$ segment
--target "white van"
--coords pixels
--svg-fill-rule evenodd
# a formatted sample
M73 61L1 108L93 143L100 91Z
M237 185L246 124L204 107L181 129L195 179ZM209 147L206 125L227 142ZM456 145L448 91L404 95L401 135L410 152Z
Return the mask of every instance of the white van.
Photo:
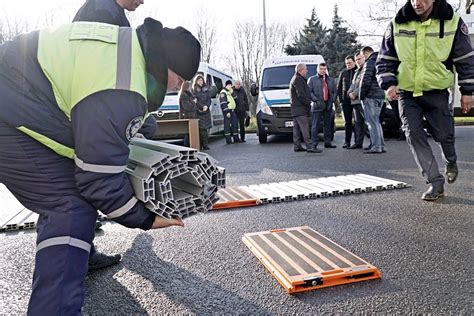
M208 63L201 62L198 69L198 73L201 73L205 76L206 84L214 93L211 93L212 101L210 109L212 124L210 131L211 134L223 131L224 127L223 123L224 121L218 98L219 93L223 88L224 85L227 80L232 80L231 76L217 69L212 67ZM153 113L158 120L170 120L179 118L179 108L178 91L167 93L163 103L157 111Z
M260 78L259 86L251 88L253 96L258 94L257 109L256 107L257 117L257 133L260 143L267 143L267 135L284 134L291 134L293 130L293 121L290 108L290 95L289 84L295 72L295 66L300 63L306 63L308 70L307 78L317 74L317 64L324 62L324 58L320 55L299 55L297 56L289 56L274 58L270 58L265 60Z

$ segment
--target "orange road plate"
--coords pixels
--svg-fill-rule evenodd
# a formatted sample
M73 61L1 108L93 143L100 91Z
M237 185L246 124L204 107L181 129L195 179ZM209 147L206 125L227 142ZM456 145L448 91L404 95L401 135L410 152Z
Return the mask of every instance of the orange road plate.
M245 234L242 239L246 245L289 293L295 293L332 286L381 278L381 273L379 269L307 226Z
M260 204L257 198L247 193L238 187L228 187L230 188L220 189L217 192L217 197L219 197L218 202L214 204L212 210L235 208L253 206Z

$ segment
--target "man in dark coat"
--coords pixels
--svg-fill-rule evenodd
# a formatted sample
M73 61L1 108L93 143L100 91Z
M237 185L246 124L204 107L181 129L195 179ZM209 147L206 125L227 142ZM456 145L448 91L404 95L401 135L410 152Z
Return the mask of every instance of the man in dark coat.
M99 22L126 27L130 27L130 24L125 14L124 10L133 11L140 5L144 3L144 0L87 0L84 4L78 11L74 17L73 22L82 21L95 22Z
M212 121L210 112L212 102L211 93L208 86L204 80L204 76L200 73L197 74L193 81L193 92L197 99L197 116L199 120L199 128L200 144L201 150L209 150L209 130L212 126Z
M354 144L346 149L359 149L363 148L363 144L366 128L365 117L361 102L359 98L359 93L360 83L363 66L365 62L365 56L360 52L358 52L355 57L357 68L354 74L351 86L348 91L348 94L351 99L351 104L354 110L355 125L354 123L355 137Z
M235 113L236 104L235 100L235 96L233 92L231 80L226 80L224 89L220 92L219 99L220 105L224 118L224 135L226 140L226 144L232 144L232 138L234 144L239 143L239 137L237 131L237 117Z
M137 29L89 22L79 22L24 34L0 45L0 150L0 180L24 206L39 214L35 266L32 291L28 309L29 315L80 315L85 293L84 283L98 210L111 219L127 227L145 230L183 224L180 220L160 218L145 208L145 204L137 200L126 172L130 140L137 134L147 112L154 111L162 103L167 91L175 88L193 77L198 68L200 57L200 43L184 28L165 29L160 22L148 18Z
M295 73L290 82L290 92L291 112L293 119L293 133L294 151L297 152L306 151L312 153L320 152L320 150L315 150L310 136L308 118L310 113L311 101L311 97L308 86L306 82L307 68L306 64L301 63L295 66ZM301 146L301 134L306 145L306 149Z
M236 80L233 87L235 98L236 103L236 107L235 112L237 116L239 129L240 133L240 142L245 142L245 120L248 115L249 108L249 104L247 95L245 89L241 85L241 80Z
M337 82L337 92L338 98L342 106L344 116L345 124L345 141L342 147L346 148L350 147L351 137L352 139L352 133L354 130L354 126L352 122L353 116L353 107L349 96L348 91L351 85L354 74L356 69L354 56L350 55L345 58L346 69L341 71Z
M324 145L325 148L336 148L336 146L331 143L332 130L331 129L331 116L332 110L337 94L336 84L333 78L327 75L327 67L325 63L319 63L317 69L317 74L308 79L308 84L312 102L311 110L312 114L312 141L315 148L317 150L318 140L318 131L322 116L323 123Z
M379 154L385 152L385 145L383 132L380 120L380 115L385 96L384 91L379 86L377 82L376 75L375 65L378 54L371 47L367 46L361 49L361 53L364 54L366 61L362 69L359 92L359 99L361 100L364 111L366 121L369 130L371 145L370 149L364 152L368 154Z

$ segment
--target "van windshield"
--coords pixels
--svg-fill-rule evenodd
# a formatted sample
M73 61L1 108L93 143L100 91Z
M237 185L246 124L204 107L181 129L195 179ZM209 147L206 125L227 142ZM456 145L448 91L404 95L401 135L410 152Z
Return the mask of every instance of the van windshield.
M261 91L279 89L288 89L291 79L295 72L295 65L290 65L286 66L274 67L265 69L263 73L262 84L260 88ZM307 78L316 75L316 71L317 65L313 64L307 64L308 72Z

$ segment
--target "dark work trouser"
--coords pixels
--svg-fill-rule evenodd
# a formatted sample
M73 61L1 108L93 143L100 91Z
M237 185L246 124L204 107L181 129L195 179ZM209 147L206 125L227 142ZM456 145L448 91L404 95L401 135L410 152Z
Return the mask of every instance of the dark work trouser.
M293 118L293 138L294 148L297 149L302 147L301 144L301 136L302 136L305 143L307 149L313 149L313 144L310 137L309 129L309 125L307 116L296 116L294 117Z
M355 137L355 144L358 145L362 146L363 144L365 133L367 128L365 122L364 112L363 109L362 104L353 104L354 111L355 125L354 123Z
M324 144L330 144L332 136L331 123L331 115L332 109L327 110L312 112L312 140L314 147L317 147L319 141L318 137L318 133L321 122L321 117L322 115L323 126Z
M207 147L209 143L209 129L205 128L199 128L200 143L201 147Z
M239 142L239 139L237 131L237 116L235 112L231 111L224 114L224 134L226 141L226 143L231 143L233 137L234 142ZM230 118L228 116L227 118L227 113L231 113Z
M435 141L441 146L445 163L452 163L456 162L454 120L448 104L448 90L437 90L424 93L422 97L413 97L412 93L403 91L400 97L400 114L405 134L409 145L420 170L429 183L444 183L444 178L439 171L438 165L429 144L427 135L423 127L423 116L427 120L429 131Z
M240 138L241 140L245 140L245 124L246 112L244 112L238 111L240 112L236 112L236 113L238 120L238 126L240 133Z
M399 129L400 137L403 133L402 126L402 122L400 117L399 104L398 100L394 100L396 101L389 101L390 104L394 113L395 119L397 123Z
M29 303L28 314L33 315L79 315L85 297L84 279L88 269L89 252L94 235L95 222L97 218L97 211L92 205L82 198L77 189L74 178L74 161L58 155L35 140L0 121L0 180L24 206L40 215L37 227L37 241L35 265L33 280L32 292Z
M345 123L345 142L346 144L350 144L354 127L352 120L353 120L353 107L350 101L348 102L346 101L342 103L342 106Z

